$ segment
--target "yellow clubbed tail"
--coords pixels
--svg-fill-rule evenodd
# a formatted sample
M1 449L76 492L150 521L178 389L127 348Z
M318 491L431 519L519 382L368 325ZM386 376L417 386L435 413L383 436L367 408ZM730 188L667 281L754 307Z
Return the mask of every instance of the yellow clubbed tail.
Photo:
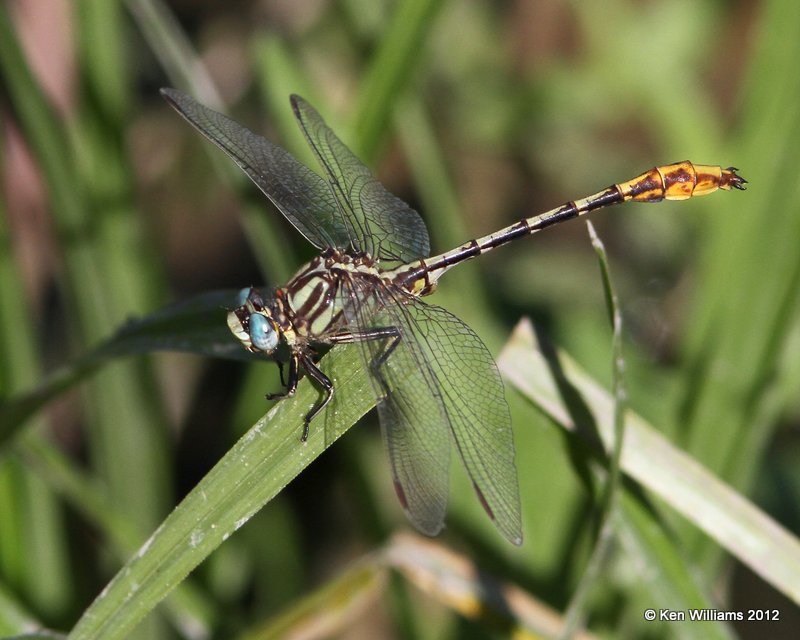
M710 194L720 189L727 190L732 189L745 190L747 181L736 173L737 169L730 167L726 169L715 165L700 165L687 161L656 167L628 181L619 184L618 187L625 201L652 202L663 200L684 200L692 197Z

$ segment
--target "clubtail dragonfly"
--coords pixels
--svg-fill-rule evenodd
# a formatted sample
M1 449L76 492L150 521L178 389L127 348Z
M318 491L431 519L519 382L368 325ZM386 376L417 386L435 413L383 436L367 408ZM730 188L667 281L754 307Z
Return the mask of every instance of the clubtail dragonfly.
M506 538L517 545L522 541L520 502L509 411L496 365L486 346L472 330L450 312L419 299L435 290L440 277L453 266L521 237L600 208L628 201L655 202L664 199L680 200L731 188L744 189L746 182L733 169L683 162L654 168L637 177L519 222L442 254L429 257L429 234L419 214L384 188L326 124L316 110L299 96L290 97L295 117L323 172L320 177L283 149L174 89L162 89L163 98L200 132L227 153L307 240L322 252L283 286L265 294L252 287L241 292L237 307L228 313L228 326L247 350L274 356L281 345L288 351L288 375L283 393L267 395L271 399L293 395L303 370L322 390L325 396L306 414L302 440L308 437L310 423L331 400L335 386L316 364L314 346L357 343L376 395L379 418L397 495L409 519L420 531L433 536L442 530L447 505L450 449L454 445L485 511Z

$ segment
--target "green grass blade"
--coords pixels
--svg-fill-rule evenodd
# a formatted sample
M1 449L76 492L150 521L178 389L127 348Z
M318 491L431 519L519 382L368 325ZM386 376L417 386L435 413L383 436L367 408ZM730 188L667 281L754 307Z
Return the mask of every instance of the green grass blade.
M591 589L597 582L606 562L614 536L614 519L616 515L620 477L620 464L624 441L626 402L624 382L624 363L622 351L622 318L617 296L612 283L606 251L591 222L587 221L587 227L592 244L597 256L612 332L612 360L611 365L613 381L613 434L608 459L608 472L600 503L599 522L591 556L566 611L564 627L559 637L565 639L571 638L589 614L587 603Z
M795 169L800 160L800 125L795 108L800 99L800 76L784 73L800 57L800 22L785 18L796 6L788 0L767 1L754 27L757 45L749 68L738 133L728 152L750 182L748 192L738 199L735 208L714 201L714 215L707 220L709 236L699 263L694 309L686 324L695 327L686 343L687 363L684 379L684 395L678 408L681 425L686 434L686 448L738 488L748 489L763 460L764 451L786 406L775 402L771 392L800 309L800 254L797 250L797 239L800 235L800 192Z
M219 93L211 77L194 50L192 44L167 6L159 0L127 0L125 4L138 25L143 36L173 83L190 91L196 99L215 109L221 109L224 105Z
M674 447L656 430L637 415L629 413L626 418L626 445L620 462L626 474L658 497L738 558L760 576L794 601L800 603L800 542L782 527L687 455ZM536 346L530 323L521 323L498 360L501 371L512 384L560 425L569 430L575 430L575 425L554 381L551 366ZM612 443L614 406L613 398L563 354L559 354L558 370L580 395L591 413L606 448Z
M33 630L41 628L41 623L33 617L15 597L3 582L0 582L0 637L5 638L32 632Z
M11 456L0 456L0 474L7 475L0 483L0 493L7 500L0 509L3 514L0 537L0 548L4 552L0 558L0 571L9 580L9 563L16 567L15 585L26 593L26 601L40 612L57 615L66 611L73 590L68 587L68 556L61 511L51 491L38 478ZM13 245L4 200L0 196L0 408L9 396L35 384L41 376L40 354L35 341L36 320L31 312L21 274L18 268L19 256ZM32 430L42 430L45 420L35 420L28 426ZM9 542L18 540L19 548L9 550Z
M385 132L393 104L411 75L425 49L425 41L434 23L434 17L443 4L442 0L403 0L397 7L388 28L379 41L377 50L362 81L352 130L355 135L351 149L368 165L373 164L380 141Z
M85 218L86 206L73 153L66 138L63 124L56 115L52 106L46 99L31 73L11 21L6 5L0 5L0 73L20 127L37 160L47 187L61 236L73 239L84 238L87 226ZM105 304L96 294L103 289L100 274L89 250L83 245L69 252L65 257L75 280L82 279L83 286L73 292L79 301L79 307L86 309L96 309L99 316ZM76 239L71 245L78 244Z
M133 521L129 512L120 508L90 477L80 470L60 451L42 439L27 437L18 445L18 452L30 471L68 503L99 531L103 534L115 555L122 563L134 553L146 534L139 521ZM176 628L191 628L197 631L201 629L208 633L215 615L207 598L189 584L182 584L166 602L167 613L171 616Z
M215 549L272 498L374 405L374 397L357 348L333 349L323 360L322 366L334 383L336 394L331 404L313 423L307 445L300 444L303 418L313 404L319 401L319 391L306 380L300 386L296 395L282 401L238 441L234 446L178 506L86 611L70 634L73 640L93 638L113 639L122 637Z

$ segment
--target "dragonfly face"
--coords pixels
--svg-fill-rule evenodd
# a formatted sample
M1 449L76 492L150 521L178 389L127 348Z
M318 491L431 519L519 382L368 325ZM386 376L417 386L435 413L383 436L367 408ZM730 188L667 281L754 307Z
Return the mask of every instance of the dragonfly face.
M731 168L682 162L654 168L634 178L578 200L574 200L430 258L428 233L420 214L386 190L301 97L290 97L295 117L323 172L316 174L278 146L175 90L162 88L162 94L181 115L232 158L296 229L321 253L267 299L253 288L242 290L237 307L228 313L228 327L248 351L272 354L282 345L289 351L285 393L266 396L273 399L294 394L300 372L305 372L326 395L306 416L302 440L308 437L310 424L334 395L333 383L317 366L311 344L357 344L372 384L396 492L409 519L422 532L433 536L443 529L448 497L448 472L451 448L458 453L483 508L509 542L522 544L521 512L510 414L497 368L485 344L467 325L446 310L419 299L434 290L441 275L459 263L566 220L612 205L630 201L654 202L664 199L684 199L721 190L744 189L746 182Z
M248 351L255 353L260 352L270 355L277 349L280 339L280 333L270 310L265 304L262 295L254 288L246 288L240 291L238 298L239 305L228 313L227 322L229 329Z

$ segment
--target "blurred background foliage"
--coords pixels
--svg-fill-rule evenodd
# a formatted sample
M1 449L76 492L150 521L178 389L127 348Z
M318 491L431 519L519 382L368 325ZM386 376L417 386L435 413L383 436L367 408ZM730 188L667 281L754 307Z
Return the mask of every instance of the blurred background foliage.
M157 88L174 85L311 161L291 116L288 94L305 96L391 190L419 209L429 226L435 253L662 163L684 159L738 166L751 190L681 204L633 205L594 218L608 250L625 320L626 381L632 408L791 531L799 531L800 461L799 187L800 17L790 0L737 1L395 0L238 0L224 3L180 0L11 0L0 5L0 163L0 399L8 400L109 336L127 320L204 290L284 282L314 251L216 151L210 148L159 99ZM67 630L131 553L267 407L262 395L280 384L274 366L170 354L117 361L19 427L0 460L0 629L9 636L33 624ZM394 497L375 421L371 417L324 455L194 572L176 610L149 615L135 633L143 637L268 637L264 623L380 546L394 529L408 528ZM572 461L574 443L510 390L527 542L512 550L491 527L459 475L443 542L557 610L565 609L586 561L596 503ZM611 382L611 340L596 261L583 224L570 223L504 249L449 274L434 299L468 321L496 354L515 322L524 314L606 386ZM719 609L780 608L784 623L770 627L771 637L791 637L800 619L795 605L727 556L684 521L664 512L665 528ZM498 632L465 620L396 579L335 631L343 637L477 637ZM639 593L638 568L618 548L587 613L589 629L609 637L687 637L687 627L643 624L640 613L647 602L658 608L658 593ZM740 625L715 629L716 636L763 637L765 628Z

